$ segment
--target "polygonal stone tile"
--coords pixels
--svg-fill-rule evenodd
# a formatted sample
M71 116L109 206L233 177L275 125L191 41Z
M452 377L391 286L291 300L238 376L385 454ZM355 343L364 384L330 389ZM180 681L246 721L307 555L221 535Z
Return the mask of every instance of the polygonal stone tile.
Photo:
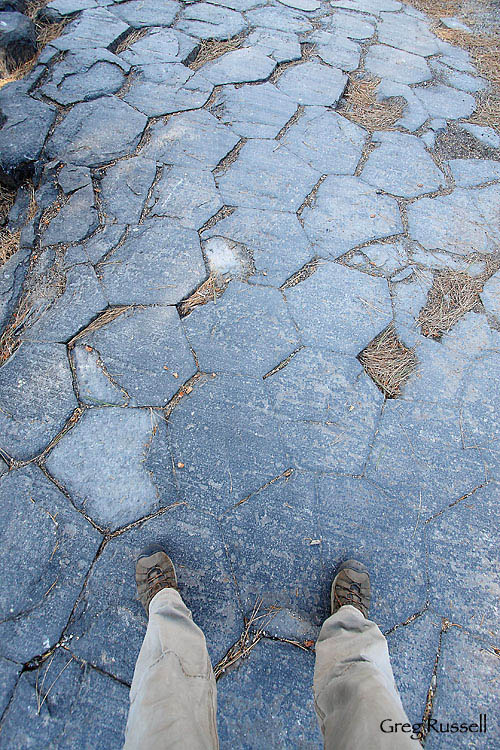
M180 504L110 541L98 559L86 585L81 602L69 627L72 648L75 653L111 673L121 680L131 681L135 664L145 632L147 618L137 598L134 570L138 554L153 542L162 544L167 549L175 564L181 595L192 613L194 621L203 629L209 652L214 664L223 657L232 644L238 640L243 626L243 620L238 609L236 593L217 522L210 515L205 515L184 504Z
M363 247L362 253L367 256L369 263L368 268L375 269L382 273L386 276L390 276L405 267L408 263L408 258L405 246L401 241L396 243L374 243Z
M261 4L261 0L210 0L212 5L218 5L242 12L249 10Z
M0 480L0 493L3 517L1 537L4 563L9 572L0 592L2 653L6 656L23 663L43 652L58 641L72 610L101 541L101 537L51 482L42 473L39 468L32 465L9 473Z
M177 24L178 29L192 36L204 39L214 39L221 40L228 39L241 33L246 27L245 19L240 13L230 9L202 2L186 5Z
M149 213L153 216L166 216L177 220L183 226L197 230L222 208L223 204L215 185L212 173L208 170L201 170L196 168L176 166L169 167L165 166L162 176L155 186L151 197Z
M294 61L301 59L301 50L299 41L296 34L273 29L257 28L244 40L243 46L250 47L261 50L264 54L274 59L277 63Z
M317 624L321 623L327 602L321 599L321 548L318 542L318 519L314 475L295 473L289 478L280 479L249 498L222 517L222 528L230 562L244 611L250 613L257 601L262 600L263 607L276 606L289 608L294 611L307 613L308 618Z
M485 146L496 149L500 147L500 136L493 128L469 123L459 123L459 128L467 132L482 144Z
M322 6L318 0L279 0L280 3L286 6L299 10L306 12L313 12L319 9Z
M215 60L204 65L201 74L215 85L261 81L266 79L271 75L277 63L257 48L246 47L228 52Z
M285 367L265 379L265 389L276 411L290 421L283 424L284 443L289 454L291 465L299 468L323 471L343 471L351 473L361 473L369 451L369 446L384 399L383 394L364 372L359 362L354 358L323 351L316 351L303 347Z
M277 90L275 86L269 83L265 83L259 86L246 86L238 88L231 86L226 86L218 92L211 108L212 112L225 124L230 126L233 131L246 138L273 138L290 119L296 111L296 104L289 97Z
M333 112L322 107L308 107L302 117L288 129L281 141L288 149L306 161L309 165L323 174L353 174L361 156L362 151L367 135L366 131L350 121Z
M91 185L91 173L89 168L70 164L65 164L57 174L57 180L61 188L66 195L71 194L80 189Z
M453 159L448 162L456 185L460 187L470 187L483 184L487 182L500 180L500 162L495 160L487 159Z
M275 642L266 639L259 642L237 669L227 674L218 683L219 727L219 738L223 747L237 747L243 750L254 748L307 748L320 747L322 743L321 735L314 709L312 689L314 659L312 654L286 643Z
M419 83L432 79L432 74L426 61L423 57L385 45L379 44L375 44L369 48L365 63L366 69L372 74L381 78L385 78L406 84L412 84Z
M477 450L464 450L461 443L459 415L458 410L436 403L406 402L399 400L390 400L386 404L366 470L366 476L399 498L405 498L417 509L427 516L446 507L482 483L489 474L488 456Z
M132 229L123 245L113 252L100 267L98 271L110 304L176 304L202 283L206 276L206 272L197 235L195 231L183 227L177 222L169 219L160 218L148 220Z
M319 187L314 204L305 208L303 212L304 228L309 237L318 247L321 253L337 257L361 243L394 235L403 231L403 227L397 203L393 198L379 194L377 190L358 178L347 176L328 176Z
M420 100L414 92L414 90L407 85L392 81L388 79L382 79L377 88L377 92L376 97L378 101L385 101L394 97L401 97L407 102L402 115L395 124L412 132L418 130L428 119L428 113Z
M500 363L498 350L484 356L470 367L463 385L463 391L461 397L461 429L465 446L477 447L500 451L500 427L498 421L498 410L500 406L500 394L492 375Z
M349 559L360 559L370 570L372 596L370 606L370 616L383 630L404 621L423 607L426 601L424 526L423 520L418 528L418 509L413 507L402 497L391 497L366 480L347 477L332 477L324 476L319 479L319 521L325 583L330 582L340 562Z
M391 322L392 312L387 283L385 279L368 275L336 263L323 263L310 277L285 290L285 294L292 316L299 328L304 344L356 356L373 338Z
M431 86L413 89L415 94L422 104L430 117L450 119L455 119L467 117L473 113L476 107L476 103L475 99L472 95L444 85L440 83L436 83Z
M124 73L128 72L130 66L122 60L105 49L98 50L92 49L83 49L66 55L63 60L53 66L49 77L41 88L42 92L51 99L63 105L86 101L115 93L121 88L125 81Z
M87 325L102 311L107 307L107 302L93 268L87 264L81 264L69 269L66 275L66 283L64 292L33 325L27 328L21 335L23 340L37 342L55 342L62 343L66 342Z
M76 263L90 263L94 265L99 261L118 244L124 233L126 228L123 224L107 224L102 227L94 234L80 245L70 246L66 251L64 259L65 266L70 266Z
M96 0L51 0L44 8L44 13L48 13L49 18L58 21L65 16L72 15L81 11L84 10L98 7Z
M38 669L24 672L16 688L13 699L3 720L0 747L4 750L14 747L78 748L88 750L95 745L108 748L118 748L122 746L129 705L128 688L99 671L80 664L66 650L58 649L53 656L48 657ZM86 721L84 717L91 717L93 721Z
M115 529L130 523L174 502L178 498L173 480L171 460L165 440L164 426L152 410L114 407L101 407L87 410L75 427L58 442L46 460L47 469L68 491L74 503L103 528ZM159 462L162 467L162 475L156 476L153 471Z
M117 16L129 25L134 28L161 26L170 26L181 6L180 3L170 0L163 0L160 5L154 0L132 0L129 2L120 2L120 4L111 5L110 12Z
M36 344L22 343L15 352L0 369L0 447L3 453L22 460L27 460L41 453L48 444L63 427L78 404L73 389L72 379L65 346L57 344Z
M71 351L72 358L77 384L79 399L86 404L93 406L111 405L124 406L129 400L129 396L118 384L113 381L107 372L98 352L90 347L81 345L77 343Z
M132 224L139 221L142 213L147 196L156 175L156 163L140 156L122 160L107 169L100 183L100 195L103 209L106 216L115 218L118 222Z
M251 26L268 28L290 33L296 33L305 32L311 30L312 26L308 19L299 11L277 7L268 6L255 9L246 13L246 17Z
M470 733L451 736L456 747L465 747L469 744L487 750L494 750L498 745L500 734L497 709L498 701L497 690L494 686L498 678L498 657L495 646L489 639L481 641L462 628L452 627L443 633L441 653L437 668L436 679L437 688L434 701L432 719L436 721L437 731L441 726L446 730L447 725L464 723L468 726L472 724L477 724ZM429 750L442 750L451 746L449 733L430 730L426 744ZM478 734L481 713L486 724L486 734ZM455 737L461 737L455 743Z
M421 327L419 320L419 313L426 303L428 294L433 284L433 276L431 271L421 271L412 277L411 281L394 285L392 295L395 316L394 324L398 338L408 347L412 347L416 344L422 342Z
M107 48L127 32L130 27L104 8L95 8L82 11L77 19L71 22L61 36L51 41L51 45L60 50L71 50L100 47Z
M332 32L322 30L318 30L308 37L308 42L314 44L318 56L326 63L347 72L358 68L361 54L361 48L359 44L345 37Z
M497 273L495 274L484 283L480 296L482 302L487 312L491 313L500 318L500 280Z
M325 15L321 20L323 28L333 32L337 36L342 36L357 40L366 40L371 38L375 31L375 26L374 19L370 18L369 16L346 12L341 9L331 14Z
M282 74L278 80L276 87L300 105L315 105L336 106L346 86L347 78L344 73L337 69L310 61L291 67Z
M90 102L76 104L56 128L46 147L48 156L80 165L97 166L129 154L135 149L147 122L146 117L116 97L103 97Z
M179 389L180 385L196 373L196 366L183 331L176 308L167 307L154 307L152 308L128 310L111 322L88 335L84 335L78 340L79 344L97 351L103 367L109 378L128 394L131 405L164 406Z
M454 70L436 60L431 60L431 67L436 78L447 85L470 93L476 93L485 89L489 85L485 79L470 75L466 73Z
M292 352L299 343L296 330L290 318L281 294L278 290L253 286L235 281L231 283L221 299L195 308L183 321L187 337L197 357L201 371L218 371L249 375L264 375Z
M17 682L22 669L23 665L7 659L0 657L1 670L0 675L0 710L4 713L10 701Z
M500 242L500 226L497 207L500 199L500 186L492 185L484 188L468 190L457 188L451 194L432 198L423 198L411 204L407 208L410 235L428 250L439 249L458 254L468 255L472 252L486 253L495 252Z
M386 636L389 649L391 663L397 688L410 723L417 724L421 722L426 707L428 690L431 682L436 655L438 649L441 626L441 619L437 614L426 612L408 625L401 626Z
M423 56L433 55L440 52L440 40L429 30L428 23L417 18L413 18L406 14L381 13L382 21L377 25L378 42L412 53Z
M297 210L319 179L320 173L312 169L294 154L274 141L253 139L243 146L235 163L230 166L226 172L216 176L216 182L225 204L253 208L270 209L293 212Z
M499 602L500 578L498 571L499 557L496 530L499 521L498 494L499 488L496 483L491 483L449 508L428 523L429 551L430 604L452 622L465 627L477 635L498 638L500 606Z
M14 310L22 288L30 260L30 248L26 247L20 249L16 252L4 263L0 267L0 331L3 331Z
M372 13L377 15L382 11L387 11L391 12L401 10L402 4L396 0L331 0L330 5L335 8L339 8L368 13Z
M214 168L234 147L239 139L229 128L218 122L218 120L205 110L181 113L170 118L167 123L160 121L153 124L150 132L151 138L143 150L143 155L165 163L178 165L184 167L188 166L210 168Z
M122 99L151 118L185 110L192 110L202 107L208 99L214 86L201 74L193 71L179 63L156 63L137 66L134 71L130 87Z
M74 192L52 220L41 236L42 245L46 246L61 243L79 242L90 234L97 228L99 221L92 185L89 184Z
M192 393L185 396L174 409L169 419L169 430L175 466L182 465L176 472L182 498L213 513L232 506L286 470L287 463L277 419L271 411L271 405L264 392L260 379L245 379L240 376L219 375L197 384Z
M445 185L445 178L425 149L421 140L417 137L397 132L374 133L373 142L380 145L370 154L361 174L363 180L389 193L408 198L437 190Z
M149 29L147 34L131 44L119 56L132 65L164 64L170 62L184 62L194 51L198 45L198 40L174 29L165 28Z

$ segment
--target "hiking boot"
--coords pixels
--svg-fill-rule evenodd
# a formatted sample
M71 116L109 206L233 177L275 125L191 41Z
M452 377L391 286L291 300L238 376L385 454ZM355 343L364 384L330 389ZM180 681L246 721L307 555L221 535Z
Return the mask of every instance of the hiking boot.
M161 590L168 587L178 590L176 574L174 566L171 560L162 548L158 545L153 545L146 549L139 555L136 565L136 578L138 599L142 604L148 616L149 612L149 605L154 596Z
M367 618L369 609L370 599L370 580L368 570L362 563L351 559L341 564L333 581L331 589L331 613L334 614L342 605L351 605L355 607Z

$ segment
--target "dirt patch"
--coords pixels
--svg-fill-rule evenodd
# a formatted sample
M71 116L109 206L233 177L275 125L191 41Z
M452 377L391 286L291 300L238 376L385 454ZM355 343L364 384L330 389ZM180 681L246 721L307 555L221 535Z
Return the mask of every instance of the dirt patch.
M204 305L211 301L216 302L226 289L228 284L228 280L212 273L189 297L181 302L177 307L179 315L182 318L188 315L198 306Z
M201 40L200 45L193 60L189 63L189 67L193 70L197 70L207 63L220 57L228 52L238 49L243 43L246 35L238 35L227 40L221 41L212 39L206 40Z
M366 77L360 79L350 76L343 96L337 109L338 113L370 131L393 130L395 124L403 114L405 104L403 100L394 96L383 101L376 101L376 90L380 82L380 78Z
M420 312L417 321L421 327L421 331L424 336L438 340L456 324L460 318L468 312L479 308L480 304L479 292L483 289L481 279L471 277L467 273L449 270L435 272L432 288L429 291L426 303Z
M397 337L394 327L390 325L374 339L368 345L357 357L367 373L387 398L396 398L401 395L402 389L410 376L416 368L418 361L414 351L405 347Z

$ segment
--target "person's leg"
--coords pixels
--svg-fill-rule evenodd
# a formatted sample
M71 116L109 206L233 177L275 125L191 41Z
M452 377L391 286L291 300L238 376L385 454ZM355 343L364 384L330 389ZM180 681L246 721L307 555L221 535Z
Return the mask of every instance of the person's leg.
M368 572L359 562L347 561L340 569L332 585L332 614L323 624L316 646L316 660L314 676L315 705L325 744L326 750L416 750L419 744L400 728L395 732L388 731L395 723L410 725L403 707L394 680L386 640L375 623L367 619L370 592Z
M124 750L216 750L218 746L216 722L216 685L203 633L193 620L178 591L174 568L166 553L159 548L152 548L139 558L136 574L139 597L149 615L148 626L135 669L130 694L130 707L125 736Z

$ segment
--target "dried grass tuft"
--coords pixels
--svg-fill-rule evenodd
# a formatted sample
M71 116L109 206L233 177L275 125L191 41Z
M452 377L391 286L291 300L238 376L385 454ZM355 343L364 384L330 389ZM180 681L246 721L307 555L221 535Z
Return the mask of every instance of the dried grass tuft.
M150 29L145 27L133 31L129 34L118 44L114 53L117 55L124 51L138 41L143 38L149 33Z
M207 279L186 299L179 304L177 309L181 318L185 317L191 313L197 306L204 305L211 301L216 303L217 299L221 296L227 287L228 281L216 274L211 273Z
M422 334L427 337L433 338L438 340L455 325L462 316L476 307L480 302L479 293L482 289L482 282L464 272L449 270L435 272L432 288L429 291L426 303L420 312L417 320L421 327Z
M110 307L102 313L85 328L77 334L68 342L68 346L72 346L80 339L98 330L102 327L110 323L133 307L131 304L126 306L118 306Z
M381 130L392 130L398 119L403 115L404 103L401 99L392 97L382 101L376 101L376 89L380 82L379 78L374 77L358 79L351 76L343 96L337 109L338 113L370 131Z
M374 339L357 357L368 374L387 398L395 398L399 396L406 382L417 366L417 358L413 350L405 347L397 337L394 327L390 325Z
M238 49L242 44L245 38L245 35L237 35L227 40L219 41L214 39L202 40L195 57L189 66L192 70L197 70L207 63L220 57L228 52Z

